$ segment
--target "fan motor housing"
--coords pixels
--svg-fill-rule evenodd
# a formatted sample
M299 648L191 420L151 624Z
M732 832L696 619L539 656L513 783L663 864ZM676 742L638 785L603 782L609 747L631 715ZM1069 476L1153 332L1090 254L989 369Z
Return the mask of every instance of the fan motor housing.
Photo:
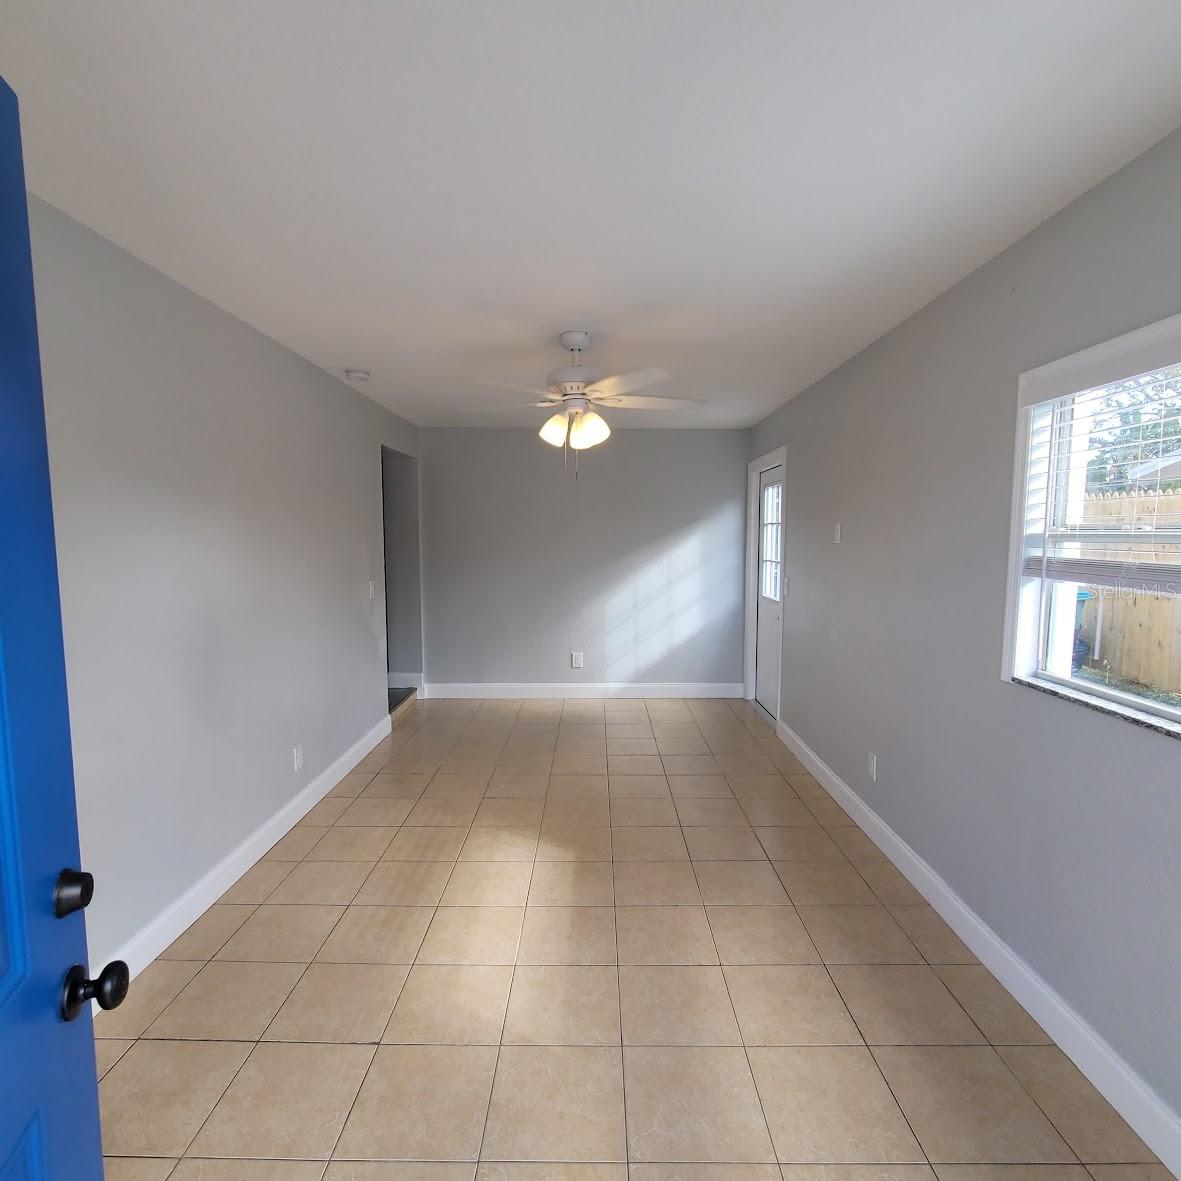
M582 366L567 366L553 370L547 377L547 388L562 395L581 394L587 386L592 384L602 376L601 372Z

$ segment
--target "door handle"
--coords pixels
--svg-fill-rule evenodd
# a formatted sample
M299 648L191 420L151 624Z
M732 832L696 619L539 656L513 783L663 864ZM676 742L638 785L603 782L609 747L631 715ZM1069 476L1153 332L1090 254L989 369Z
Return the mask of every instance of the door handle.
M53 895L54 912L56 917L62 918L88 906L93 897L94 887L94 880L92 875L86 872L67 868L62 870L57 879Z
M77 1018L88 1001L95 1000L102 1009L109 1010L118 1007L124 1000L128 992L130 977L128 965L124 961L116 960L106 966L95 980L87 978L85 966L78 964L74 965L67 973L63 983L60 1004L62 1020L69 1022Z

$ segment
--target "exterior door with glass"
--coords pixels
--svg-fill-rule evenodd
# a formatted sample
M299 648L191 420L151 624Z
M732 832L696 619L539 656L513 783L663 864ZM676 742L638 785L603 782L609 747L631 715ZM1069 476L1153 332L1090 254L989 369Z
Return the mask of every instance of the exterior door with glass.
M761 472L759 482L759 509L755 661L755 701L778 720L779 708L782 641L782 584L784 484L784 468L780 465Z

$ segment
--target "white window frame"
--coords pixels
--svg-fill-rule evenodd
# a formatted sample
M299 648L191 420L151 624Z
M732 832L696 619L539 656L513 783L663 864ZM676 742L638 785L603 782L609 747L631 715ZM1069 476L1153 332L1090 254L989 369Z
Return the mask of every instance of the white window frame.
M1178 364L1181 359L1181 315L1177 315L1028 371L1019 378L1008 575L1003 640L1002 680L1044 688L1058 695L1181 738L1181 726L1173 710L1158 710L1149 702L1097 686L1083 686L1039 671L1039 627L1029 625L1034 612L1020 610L1022 596L1036 594L1036 584L1023 577L1024 523L1030 426L1034 408L1044 402Z

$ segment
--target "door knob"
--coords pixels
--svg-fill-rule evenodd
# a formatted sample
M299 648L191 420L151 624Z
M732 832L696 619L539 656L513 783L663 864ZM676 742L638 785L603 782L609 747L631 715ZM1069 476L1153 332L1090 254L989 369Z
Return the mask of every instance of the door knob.
M88 979L84 965L75 965L67 972L62 988L60 1009L63 1020L71 1021L78 1017L87 1001L96 1000L101 1009L108 1010L118 1007L126 997L130 980L129 967L124 961L116 960L107 965L95 980Z
M62 918L86 907L93 898L94 886L93 876L86 872L67 868L62 870L57 879L53 893L54 912L57 918Z

